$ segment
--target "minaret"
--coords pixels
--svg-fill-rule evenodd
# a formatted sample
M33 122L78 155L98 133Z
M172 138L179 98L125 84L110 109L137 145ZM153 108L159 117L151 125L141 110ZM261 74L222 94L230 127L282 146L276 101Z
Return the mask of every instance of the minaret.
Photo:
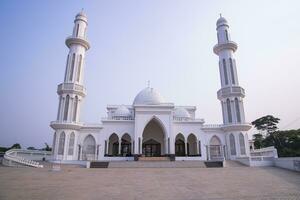
M240 124L245 123L245 116L244 112L243 99L245 95L244 89L239 86L237 71L236 62L233 55L237 48L237 44L231 40L229 32L229 26L227 20L221 16L220 17L217 22L217 32L218 44L214 46L214 53L219 56L219 68L221 80L221 88L218 92L218 98L221 102L222 107L223 121L224 124Z
M90 48L90 46L87 40L86 33L88 23L87 22L87 17L82 11L76 15L74 22L74 26L72 36L68 37L65 42L67 47L69 48L69 52L67 56L66 66L64 78L64 82L58 85L57 92L59 96L59 103L57 116L57 120L51 123L51 126L56 132L54 136L53 149L54 157L57 159L62 159L62 160L70 158L70 160L72 156L76 157L77 151L75 151L76 147L73 140L73 154L67 151L69 145L69 139L71 134L74 133L72 136L76 141L77 135L77 130L79 130L81 125L80 120L80 113L81 103L86 94L86 91L83 85L83 78L84 60L86 51Z

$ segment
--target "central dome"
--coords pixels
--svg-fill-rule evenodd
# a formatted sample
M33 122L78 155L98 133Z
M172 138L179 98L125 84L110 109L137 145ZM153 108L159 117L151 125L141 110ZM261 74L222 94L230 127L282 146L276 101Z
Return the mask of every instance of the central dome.
M148 87L142 90L142 91L138 93L134 100L133 105L150 105L161 104L165 102L163 97L155 90L152 88Z

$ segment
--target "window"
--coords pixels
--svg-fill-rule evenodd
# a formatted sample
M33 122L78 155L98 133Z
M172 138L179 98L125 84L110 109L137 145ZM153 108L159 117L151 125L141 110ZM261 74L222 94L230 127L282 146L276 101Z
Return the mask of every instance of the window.
M74 106L73 117L73 121L76 121L77 114L78 100L78 96L75 97Z
M232 116L231 109L230 100L228 99L226 100L227 106L228 120L229 123L232 123Z
M67 120L68 119L68 115L69 103L69 98L70 98L68 94L66 97L65 105L64 114L64 118L62 119Z
M239 136L240 150L241 155L245 155L246 154L245 149L245 144L244 137L242 133L240 133Z
M225 30L226 40L229 41L229 37L228 32L229 31Z
M57 120L59 120L60 116L61 104L62 98L60 95L59 100L58 111L57 116Z
M235 84L235 77L234 73L233 64L232 58L229 58L230 64L230 68L231 74L232 84Z
M230 140L230 149L231 155L236 155L236 152L235 139L233 134L230 134L229 138Z
M73 155L74 151L74 149L75 135L73 131L70 136L69 144L68 155Z
M69 80L72 81L73 77L74 68L75 62L75 54L73 53L72 57L72 61L71 65L70 74Z
M217 33L217 37L218 43L220 43L219 34L220 33Z
M66 133L62 132L59 139L59 142L58 155L63 155L64 151L65 138L65 134Z
M69 54L67 57L66 64L65 75L64 79L66 82L67 78L67 72L69 59Z
M80 55L79 60L77 72L77 82L81 81L80 80L81 67L82 63L82 55Z
M225 81L225 85L229 84L228 83L228 78L227 71L226 62L224 58L223 60L223 68Z
M241 122L240 110L239 106L239 102L237 98L235 98L235 106L236 110L237 122Z
M76 29L76 37L78 37L79 31L79 24L77 24Z

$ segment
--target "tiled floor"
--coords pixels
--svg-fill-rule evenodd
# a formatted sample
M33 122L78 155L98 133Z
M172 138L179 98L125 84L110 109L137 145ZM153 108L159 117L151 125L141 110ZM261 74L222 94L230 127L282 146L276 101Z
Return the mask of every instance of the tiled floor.
M26 168L12 168L0 166L0 199L23 199L21 200L50 199L56 200L65 199L98 199L102 200L109 199L158 199L187 200L191 199L195 200L202 199L300 199L300 173L290 171L271 167L261 168L237 167L215 168L128 168L88 169L71 166L63 166L61 171L54 172L47 168L42 169Z

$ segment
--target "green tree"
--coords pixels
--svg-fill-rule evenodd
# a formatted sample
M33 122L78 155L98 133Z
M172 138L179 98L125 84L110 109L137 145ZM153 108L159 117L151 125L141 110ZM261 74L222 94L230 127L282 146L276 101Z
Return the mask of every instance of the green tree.
M28 147L27 150L36 150L36 148L34 147Z
M253 135L254 145L257 150L258 149L263 147L263 142L264 138L262 134L258 133L259 134L255 134Z
M45 147L41 149L43 150L46 151L52 151L52 148L46 143L45 142Z
M21 145L18 143L13 144L10 148L11 149L21 149Z
M271 115L266 115L250 123L259 131L262 131L268 133L266 134L270 134L274 132L278 129L277 124L279 123L280 119L275 117Z

